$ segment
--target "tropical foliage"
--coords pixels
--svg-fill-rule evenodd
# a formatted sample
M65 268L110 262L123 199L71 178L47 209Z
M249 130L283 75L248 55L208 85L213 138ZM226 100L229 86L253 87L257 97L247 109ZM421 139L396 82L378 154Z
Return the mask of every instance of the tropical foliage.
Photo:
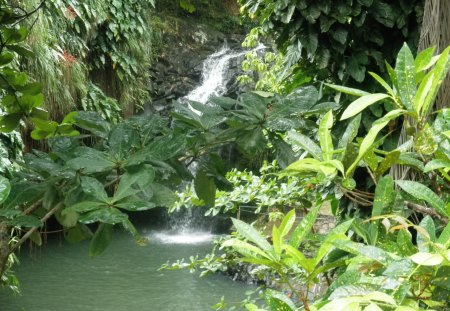
M419 34L419 26L423 12L423 1L392 1L388 2L379 0L337 1L324 0L318 1L270 1L240 0L241 12L258 23L258 32L274 37L277 47L284 55L285 67L295 66L293 79L303 80L305 67L313 65L320 79L330 77L336 81L351 82L363 82L367 71L377 71L384 69L384 59L392 63L404 40L413 48L417 46Z
M1 104L0 131L2 135L0 173L0 272L2 283L17 291L17 280L10 269L15 261L14 252L27 240L42 244L40 231L49 219L55 219L68 242L90 239L89 254L94 257L103 253L113 239L113 226L122 226L141 246L146 242L130 220L130 213L163 206L173 209L202 207L207 215L231 215L234 232L217 242L221 249L205 257L164 265L170 269L186 267L211 272L224 271L237 264L255 265L258 274L269 275L274 282L264 293L265 302L246 300L241 305L248 310L444 310L449 309L450 221L450 110L433 111L436 96L450 68L449 47L436 56L434 47L421 51L415 58L409 44L404 44L392 65L399 41L415 41L421 2L400 1L389 4L375 1L338 1L332 11L331 1L297 2L242 1L242 10L260 22L261 31L275 35L282 54L267 54L263 61L255 55L246 59L247 69L263 72L275 68L260 80L259 90L242 93L237 98L213 97L206 104L190 101L175 102L169 116L153 115L136 116L123 119L118 102L98 85L78 77L113 72L121 93L117 98L136 103L143 98L147 54L142 54L141 43L148 39L146 11L154 2L113 1L110 6L103 2L44 2L29 11L6 5L0 7L0 74ZM82 111L60 111L60 122L54 121L44 107L52 90L62 91L57 77L71 78L84 84L68 91ZM28 18L39 11L38 26L54 24L70 31L53 46L45 45L47 55L36 42L49 38L32 37ZM30 138L46 142L44 148L22 153L18 130L26 126L31 129ZM366 90L333 84L340 80L363 82L367 69L374 80ZM318 230L325 209L336 225L331 230ZM396 180L388 173L393 165L405 166L407 174ZM44 84L38 83L37 67L54 73ZM190 15L197 10L190 0L175 3ZM408 136L406 142L396 145L402 128ZM187 189L177 195L174 191L187 184ZM396 40L384 40L388 30ZM310 75L306 68L319 70L317 75ZM350 101L340 100L343 92ZM215 308L225 308L223 300ZM252 212L243 215L245 207Z

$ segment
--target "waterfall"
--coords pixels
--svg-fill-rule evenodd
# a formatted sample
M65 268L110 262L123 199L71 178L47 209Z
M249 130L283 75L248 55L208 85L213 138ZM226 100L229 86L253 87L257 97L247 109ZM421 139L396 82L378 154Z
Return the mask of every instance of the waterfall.
M210 243L215 236L212 232L214 225L214 221L210 218L206 219L202 210L198 208L194 209L188 208L174 213L167 216L167 221L168 229L150 233L150 238L165 244L191 244ZM227 89L227 84L230 80L229 71L230 61L244 55L249 51L244 50L236 51L232 50L225 44L220 50L212 54L204 61L202 71L202 78L199 86L181 99L187 102L191 109L200 115L201 113L190 106L188 101L194 101L206 104L209 98L213 96L220 96L226 93ZM259 45L255 50L259 50L265 48L263 45Z
M218 96L222 95L227 91L226 86L228 81L227 77L230 61L245 54L245 51L239 51L237 52L232 50L225 44L220 50L210 55L203 63L202 76L201 84L184 97L185 99L202 103L206 103L211 96Z

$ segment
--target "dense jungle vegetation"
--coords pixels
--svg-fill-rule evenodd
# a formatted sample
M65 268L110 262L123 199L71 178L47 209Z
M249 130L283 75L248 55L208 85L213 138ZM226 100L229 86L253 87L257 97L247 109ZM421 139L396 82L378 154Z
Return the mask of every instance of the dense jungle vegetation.
M244 310L366 310L450 310L450 112L446 78L450 67L450 42L423 42L429 31L431 2L445 7L444 1L320 0L241 0L237 1L187 0L112 0L0 0L0 273L2 286L18 292L21 288L14 272L17 250L28 240L40 246L46 222L55 220L67 241L74 243L90 239L89 256L100 256L114 238L114 231L120 228L129 232L141 247L148 243L130 219L133 213L160 207L201 209L207 215L223 215L232 219L232 233L219 239L213 252L205 257L168 263L162 268L200 270L204 275L246 264L256 266L254 279L270 279L261 299L250 297L237 306ZM149 70L161 51L165 25L158 12L169 9L182 17L202 19L213 11L228 15L219 28L229 30L242 24L248 32L242 46L255 48L261 40L273 48L247 54L239 81L251 90L235 98L213 97L206 103L174 101L169 114L142 114L143 106L153 103L149 89ZM336 224L330 231L318 230L318 219L326 209ZM448 11L443 10L442 32L450 30ZM319 282L327 288L316 296L310 290ZM251 206L252 217L241 217L241 206ZM225 298L212 308L219 310L231 307ZM233 157L223 157L224 150L232 151Z

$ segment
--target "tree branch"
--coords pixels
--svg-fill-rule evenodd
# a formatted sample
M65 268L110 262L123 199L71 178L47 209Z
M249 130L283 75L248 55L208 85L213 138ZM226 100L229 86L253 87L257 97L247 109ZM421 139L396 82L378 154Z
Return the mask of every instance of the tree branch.
M446 224L450 223L449 222L449 219L446 218L441 215L434 210L435 209L430 208L417 204L410 202L406 202L408 208L421 213L429 215L438 219L442 222Z
M19 247L35 232L40 228L38 227L33 227L21 237L21 239L11 247L9 252L10 254L12 253ZM63 202L59 203L49 211L41 218L41 222L44 223L60 209L64 206Z

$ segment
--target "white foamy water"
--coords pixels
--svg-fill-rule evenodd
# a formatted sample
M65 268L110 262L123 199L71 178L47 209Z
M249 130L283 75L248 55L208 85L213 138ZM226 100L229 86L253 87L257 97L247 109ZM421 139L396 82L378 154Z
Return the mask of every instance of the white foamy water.
M210 55L203 64L201 84L187 95L185 97L186 99L202 103L206 103L211 96L220 96L226 92L227 78L227 72L229 68L230 60L244 55L249 51L235 51L231 50L226 45L217 52ZM265 49L264 45L260 44L255 50Z
M162 231L150 233L149 237L150 239L150 244L153 240L162 244L200 244L211 243L217 235L215 235L209 232L200 231L186 232L181 231L177 232L169 231Z

